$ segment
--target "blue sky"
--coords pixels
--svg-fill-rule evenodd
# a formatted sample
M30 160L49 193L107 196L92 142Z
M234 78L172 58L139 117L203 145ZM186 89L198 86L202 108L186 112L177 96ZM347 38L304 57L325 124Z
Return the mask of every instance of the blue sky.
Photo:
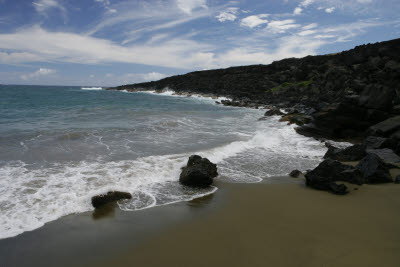
M0 83L7 84L95 85L107 86L155 80L168 76L192 71L255 64L267 64L283 58L339 52L361 44L400 38L400 0L245 0L231 1L209 0L159 0L155 1L109 0L0 0Z

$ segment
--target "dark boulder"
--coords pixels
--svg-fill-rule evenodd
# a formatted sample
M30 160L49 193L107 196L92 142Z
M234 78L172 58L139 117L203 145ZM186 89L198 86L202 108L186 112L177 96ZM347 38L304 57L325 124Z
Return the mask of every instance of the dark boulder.
M371 109L383 110L387 111L391 109L392 105L392 101L394 96L394 90L381 85L373 84L371 84L366 86L361 95L359 99L359 105Z
M366 156L366 150L364 145L360 145L358 144L342 149L337 148L329 144L325 144L328 148L328 150L324 156L325 159L328 158L335 160L342 161L355 161L360 160Z
M338 184L334 182L330 182L332 183L329 183L329 191L335 194L340 195L344 195L348 193L347 188L344 184Z
M106 194L103 194L92 197L91 201L93 206L93 207L98 208L108 203L124 199L131 199L132 197L131 193L116 191L111 191Z
M280 120L282 122L288 121L288 124L293 124L293 123L297 125L302 126L311 122L313 118L312 117L312 116L296 113L292 114L288 114L283 116Z
M395 184L400 184L400 175L397 175L394 181Z
M374 149L391 148L393 145L394 147L394 140L387 138L380 137L376 136L369 136L365 138L363 144L366 148L367 149Z
M390 163L400 164L400 157L393 152L393 150L386 148L382 148L384 149L374 149L368 150L368 152L376 155L382 160L385 162Z
M303 173L301 171L297 170L292 170L294 171L290 172L289 176L294 177L292 178L297 178Z
M318 165L315 169L310 171L305 174L306 180L306 185L316 189L330 191L334 193L338 194L343 191L343 186L338 187L332 184L337 181L346 181L352 183L363 184L363 179L360 172L356 171L354 167L347 165L343 164L338 161L330 159L326 159Z
M356 184L361 185L365 183L365 178L364 180L363 175L360 170L359 170L355 168L351 168L353 169L346 170L340 173L340 180L349 182L353 184Z
M218 176L216 163L215 165L207 159L197 155L190 156L186 167L183 167L180 175L179 182L184 185L194 187L206 187L211 185L214 177Z
M271 108L271 109L265 112L264 116L268 116L279 115L283 115L284 113L279 110L281 109L277 108Z
M378 136L388 137L395 132L400 129L400 115L393 117L378 123L374 125L369 128L368 132L373 135Z
M362 159L356 167L359 171L360 170L363 176L367 183L384 183L393 182L392 178L390 174L389 169L387 165L380 157L375 154L371 153L368 153L367 156Z

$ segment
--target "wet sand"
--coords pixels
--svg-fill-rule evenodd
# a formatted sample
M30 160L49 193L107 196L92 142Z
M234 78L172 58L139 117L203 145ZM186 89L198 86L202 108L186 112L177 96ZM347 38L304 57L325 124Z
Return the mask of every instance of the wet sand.
M400 212L400 186L392 185L363 185L360 189L345 196L339 196L306 188L301 185L286 184L276 185L257 184L249 185L232 186L227 195L227 200L219 212L201 218L194 222L178 225L117 257L103 265L114 264L124 266L298 266L400 266Z
M400 212L400 185L389 184L379 185L348 186L360 190L352 190L348 195L340 196L307 188L301 184L231 184L217 181L218 190L214 195L188 202L183 202L135 212L125 212L109 207L97 213L86 213L64 217L41 228L9 239L0 240L0 258L3 266L211 266L400 266Z

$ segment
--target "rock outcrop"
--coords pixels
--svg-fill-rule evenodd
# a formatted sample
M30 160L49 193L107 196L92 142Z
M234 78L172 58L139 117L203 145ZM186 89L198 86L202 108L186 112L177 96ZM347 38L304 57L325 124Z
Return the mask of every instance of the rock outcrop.
M342 186L337 185L335 182L339 181L343 181L361 185L365 182L361 172L352 166L343 164L338 161L330 159L326 159L321 163L313 170L309 171L305 174L306 181L306 185L316 189L330 191L336 194L344 194L346 191L344 185Z
M218 176L217 168L216 164L210 162L207 158L203 158L197 155L190 156L186 166L182 168L182 171L180 175L179 182L184 185L192 187L205 187L210 186L213 182L213 178Z
M193 93L229 97L233 101L220 101L223 105L255 107L269 105L275 105L281 108L307 107L312 118L298 120L296 116L286 120L303 126L298 129L299 133L310 136L320 136L328 138L346 138L358 136L363 136L368 129L373 135L392 136L398 134L400 140L400 117L391 117L400 115L400 38L389 41L358 46L353 49L339 53L319 56L308 56L300 59L292 58L276 61L269 65L255 65L213 70L192 72L187 74L169 77L158 81L119 86L111 89L132 91L139 90L152 90L161 91L167 88L173 90L179 94L184 93L189 95Z
M367 183L375 184L376 183L389 183L394 182L390 174L388 166L380 157L372 153L368 153L368 155L360 161L356 168L361 171L363 177Z
M363 145L358 144L342 149L337 148L332 145L328 143L326 143L328 150L324 156L324 159L330 158L330 159L347 162L360 160L363 158L367 155L366 151L366 147Z

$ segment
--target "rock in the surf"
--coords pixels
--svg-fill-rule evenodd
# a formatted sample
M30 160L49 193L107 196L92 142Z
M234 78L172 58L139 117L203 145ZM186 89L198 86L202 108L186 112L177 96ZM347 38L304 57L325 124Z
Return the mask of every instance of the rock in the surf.
M93 207L98 208L108 203L124 199L131 199L132 197L131 193L116 191L111 191L106 194L103 194L92 197L91 201L93 206Z
M294 170L290 172L289 176L294 178L298 178L302 173L302 172L298 170Z
M197 155L190 156L186 167L183 167L180 175L179 182L184 185L194 187L206 187L211 185L214 177L218 176L216 164L210 162L207 158L203 158Z

